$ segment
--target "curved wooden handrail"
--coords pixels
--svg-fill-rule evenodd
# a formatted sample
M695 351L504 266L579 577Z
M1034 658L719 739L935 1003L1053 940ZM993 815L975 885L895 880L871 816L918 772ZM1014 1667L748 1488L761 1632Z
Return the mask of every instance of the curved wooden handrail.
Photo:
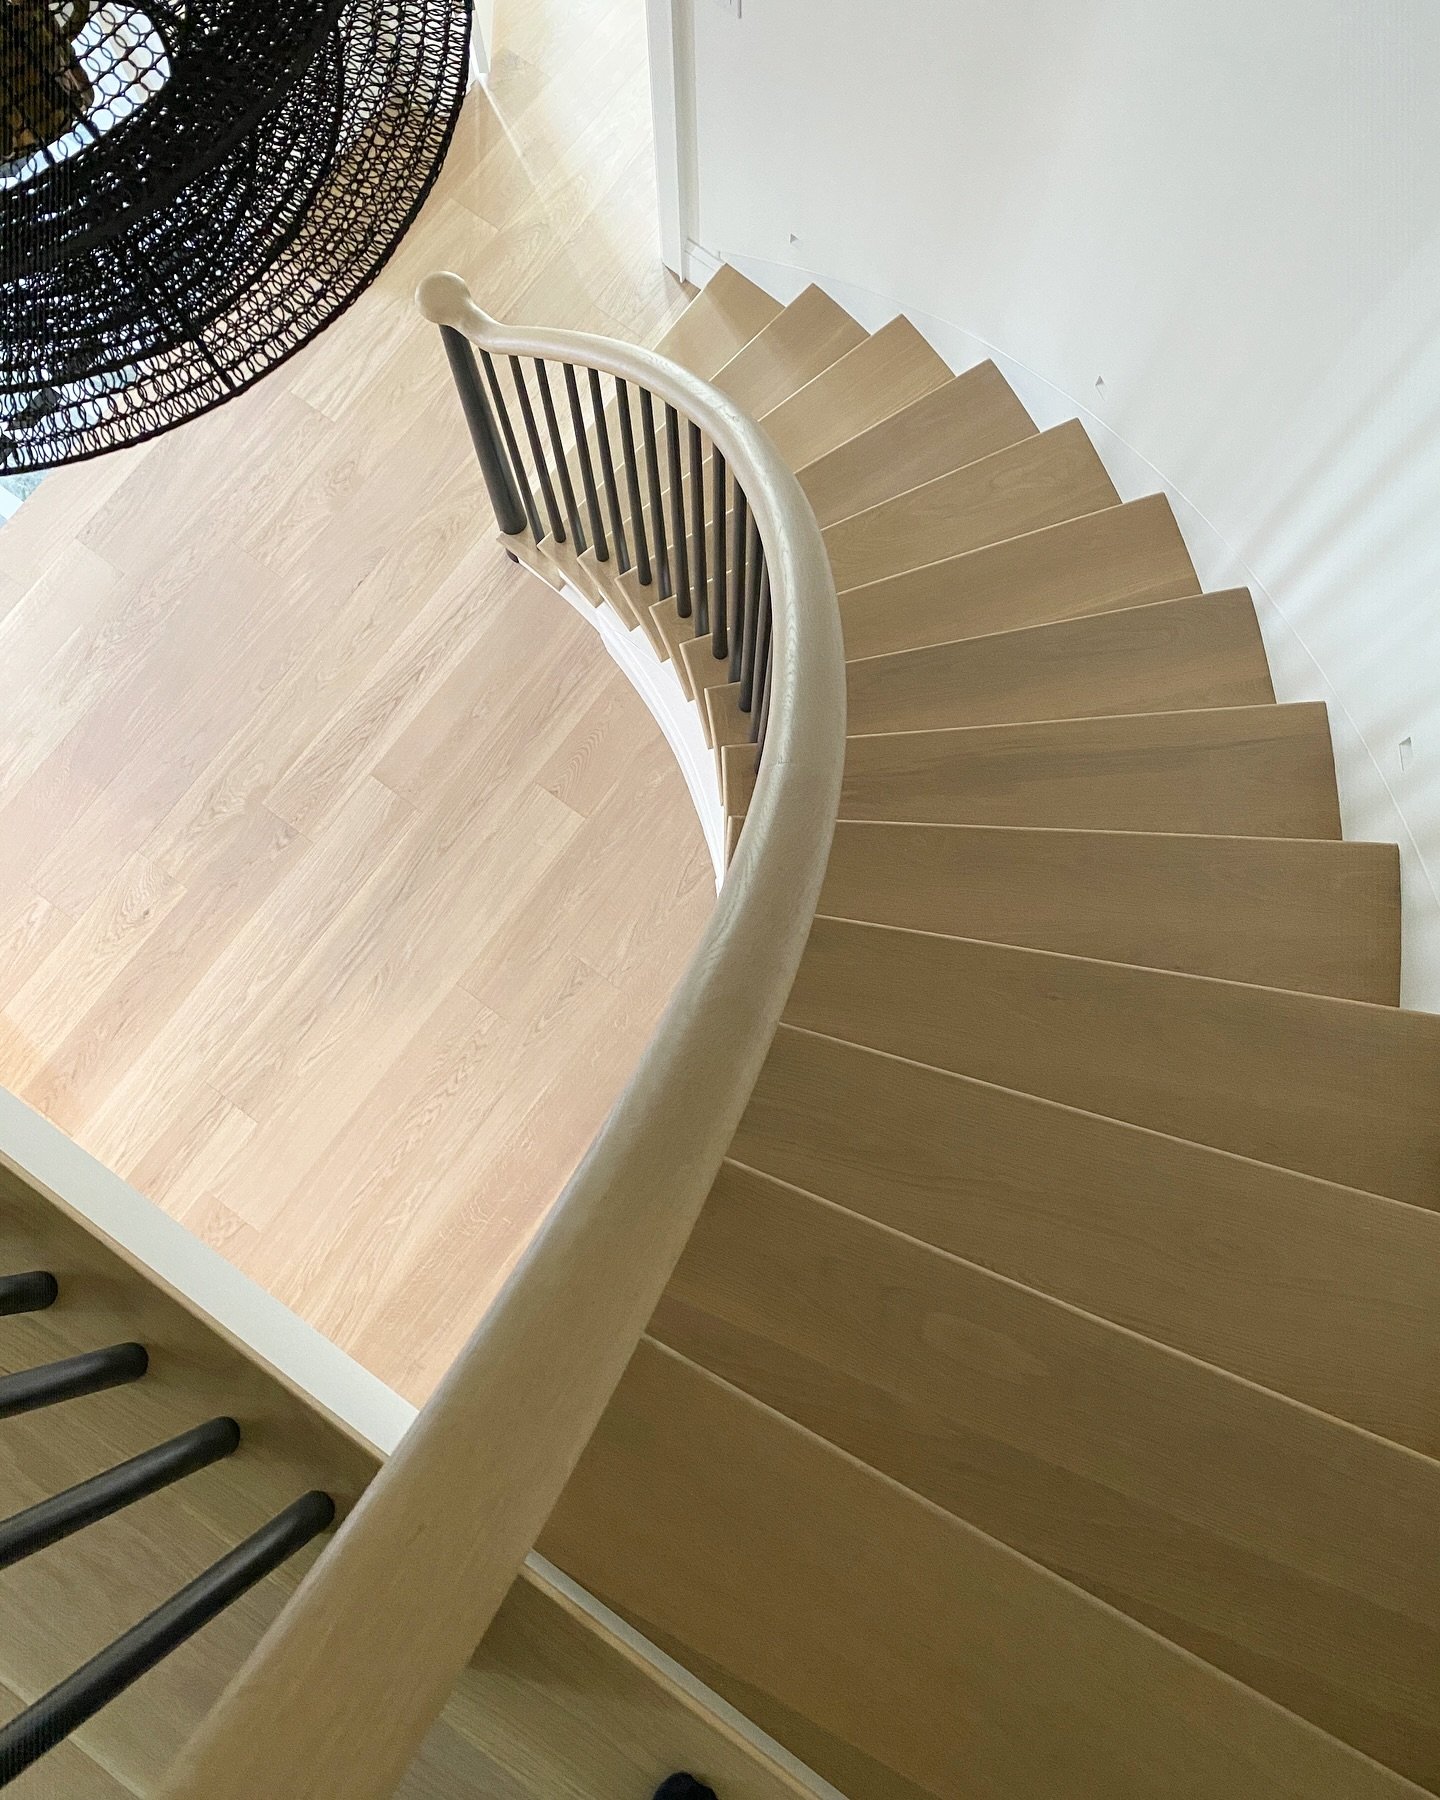
M550 359L596 369L644 387L704 428L744 487L767 554L773 605L773 660L764 755L744 828L709 925L631 1079L567 1187L413 1427L170 1772L161 1792L170 1800L372 1800L391 1794L516 1577L626 1366L685 1244L759 1075L809 931L834 829L844 752L845 672L835 591L820 532L802 489L760 428L712 385L657 354L590 334L505 328L476 308L458 276L431 275L418 292L423 313L494 354Z

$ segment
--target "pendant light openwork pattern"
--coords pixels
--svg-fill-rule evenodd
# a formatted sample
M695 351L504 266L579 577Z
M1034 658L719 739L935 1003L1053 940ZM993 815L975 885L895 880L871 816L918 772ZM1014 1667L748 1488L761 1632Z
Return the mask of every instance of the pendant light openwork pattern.
M252 384L338 316L377 274L418 212L443 162L468 79L469 0L143 0L0 0L0 475L43 469L143 440L213 407Z

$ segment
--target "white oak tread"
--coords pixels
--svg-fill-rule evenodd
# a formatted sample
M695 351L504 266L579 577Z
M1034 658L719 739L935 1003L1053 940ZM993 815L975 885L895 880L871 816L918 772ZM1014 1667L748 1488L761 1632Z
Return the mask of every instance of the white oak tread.
M932 393L893 414L800 470L800 481L822 526L867 508L1036 434L1036 428L994 363L987 361L959 374Z
M1201 588L1166 497L1154 496L1110 507L851 589L839 597L847 655L869 656L1197 594Z
M670 599L652 602L649 609L653 627L653 637L658 639L663 657L671 663L688 699L695 699L691 669L683 654L684 648L695 636L693 614L682 618L676 600Z
M902 314L874 333L763 416L764 429L783 458L797 471L953 379L949 366Z
M691 696L696 702L702 728L708 742L712 742L710 712L706 702L707 691L730 687L730 656L716 657L712 637L707 634L701 637L688 635L680 642L680 661L684 669L684 683Z
M714 385L751 416L763 416L865 340L868 334L848 312L817 287L811 286L781 311L713 376Z
M816 919L785 1015L795 1025L1347 1185L1425 1206L1440 1206L1440 1111L1433 1103L1440 1072L1440 1016L1055 953L820 917Z
M1386 1004L1398 1004L1400 976L1399 859L1393 844L947 825L841 819L837 827L819 910L833 916Z
M948 823L1320 839L1341 837L1329 725L1323 703L1303 703L870 735L849 738L840 812L842 817ZM723 763L727 812L743 814L754 782L753 759L726 748Z
M781 313L782 305L728 264L722 266L661 337L655 348L703 378L711 378Z
M1175 600L853 660L847 664L847 726L852 735L1080 717L1260 705L1275 700L1267 661L1250 595L1241 590Z
M650 1335L866 1463L1100 1597L1317 1725L1426 1785L1440 1778L1440 1464L778 1181L734 1166L724 1169L650 1326Z
M936 1800L972 1800L976 1794L1075 1800L1312 1800L1321 1794L1355 1800L1420 1791L1397 1776L651 1340L644 1339L541 1539L542 1552L611 1604L755 1688ZM809 1743L811 1763L826 1776L819 1736Z
M1432 1457L1440 1454L1440 1214L783 1024L731 1149L731 1157L866 1216Z
M1119 497L1083 427L1071 421L827 525L824 536L837 588L840 592L1118 504Z

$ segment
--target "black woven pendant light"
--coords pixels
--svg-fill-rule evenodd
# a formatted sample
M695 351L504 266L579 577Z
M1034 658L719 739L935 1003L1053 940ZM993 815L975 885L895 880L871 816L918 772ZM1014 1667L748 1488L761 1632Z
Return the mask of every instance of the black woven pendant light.
M152 437L240 392L333 321L379 271L414 218L440 168L467 84L470 0L54 0L0 0L0 475L43 469Z

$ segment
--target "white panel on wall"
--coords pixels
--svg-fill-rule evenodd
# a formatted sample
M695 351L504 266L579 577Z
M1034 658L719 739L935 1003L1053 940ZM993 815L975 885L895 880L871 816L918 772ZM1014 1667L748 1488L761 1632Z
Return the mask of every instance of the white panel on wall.
M1027 401L1050 417L1082 410L1125 493L1169 487L1203 573L1255 590L1281 696L1330 702L1348 834L1399 841L1405 869L1407 1002L1440 1009L1440 106L1440 9L1418 0L990 0L907 0L887 9L857 0L747 0L738 19L708 0L673 0L693 37L691 237L784 293L813 276L862 309L910 311L948 354L998 354Z

